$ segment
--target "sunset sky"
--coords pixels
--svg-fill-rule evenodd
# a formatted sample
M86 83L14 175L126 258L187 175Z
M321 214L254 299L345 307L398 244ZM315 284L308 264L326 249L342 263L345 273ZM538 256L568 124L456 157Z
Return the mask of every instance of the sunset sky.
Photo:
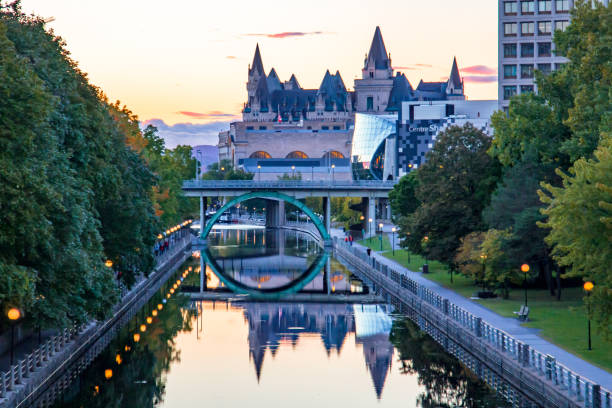
M228 127L230 121L238 119L246 94L247 68L252 59L256 43L260 44L264 66L267 73L273 66L283 81L294 73L304 88L318 88L326 70L339 70L347 87L352 90L354 79L360 74L376 25L380 25L385 43L394 67L405 73L415 88L420 79L435 81L448 78L453 56L457 58L466 82L466 93L470 99L495 99L497 94L496 82L497 48L497 2L492 0L391 0L384 2L311 0L305 3L270 0L264 2L242 1L176 0L172 2L156 0L108 0L104 1L62 0L22 0L24 10L53 20L47 25L66 41L68 49L83 71L87 72L92 83L102 88L111 100L121 100L143 121L151 121L159 127L169 144L216 144L216 132Z

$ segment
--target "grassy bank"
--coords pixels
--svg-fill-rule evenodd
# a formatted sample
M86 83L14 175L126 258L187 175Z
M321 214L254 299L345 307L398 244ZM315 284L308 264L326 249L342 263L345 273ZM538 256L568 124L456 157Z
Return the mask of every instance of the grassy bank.
M529 322L523 323L524 327L538 328L542 337L572 353L612 373L612 353L610 353L611 344L605 342L592 326L592 351L587 350L587 321L583 298L584 294L581 288L567 288L562 291L562 301L557 301L547 290L537 289L527 289L528 305L530 309ZM468 298L481 289L470 279L461 275L454 274L452 283L446 265L433 261L429 261L429 272L425 277ZM515 317L513 312L518 310L524 302L524 290L515 288L511 290L508 299L497 298L493 299L479 299L474 301L505 317ZM405 250L395 250L395 254L392 253L388 238L385 234L383 238L383 248L382 255L389 259L393 260L413 271L420 271L425 261L421 256L412 254ZM380 252L380 237L360 241L361 244Z

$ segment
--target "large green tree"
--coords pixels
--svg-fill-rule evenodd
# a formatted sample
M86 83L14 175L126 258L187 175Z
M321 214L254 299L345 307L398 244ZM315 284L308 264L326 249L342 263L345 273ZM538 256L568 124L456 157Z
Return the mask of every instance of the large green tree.
M483 229L482 213L499 178L500 168L498 162L487 154L492 138L469 123L462 127L453 126L440 133L434 146L426 156L427 161L419 169L417 174L418 184L416 191L416 199L421 203L413 214L405 218L405 222L401 225L402 233L405 238L402 244L409 247L412 251L423 254L428 258L448 263L454 270L454 259L460 244L460 239L471 232Z
M599 326L608 338L612 337L611 319L612 313L612 273L610 269L612 262L612 135L604 135L601 146L596 150L593 159L579 159L570 170L569 174L558 171L563 180L563 187L555 187L549 184L545 185L546 193L541 193L542 200L549 205L543 212L548 218L542 225L551 230L546 240L552 245L554 257L559 264L567 267L567 275L594 281L592 317L599 322Z

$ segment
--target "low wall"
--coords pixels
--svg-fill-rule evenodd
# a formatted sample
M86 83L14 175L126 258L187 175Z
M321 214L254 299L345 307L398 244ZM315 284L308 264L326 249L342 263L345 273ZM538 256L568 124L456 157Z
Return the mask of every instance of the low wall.
M0 373L0 408L9 408L30 406L35 403L39 406L50 406L57 397L105 348L120 330L190 255L191 236L187 234L175 244L173 248L158 259L158 265L148 278L142 280L123 296L121 302L114 307L112 317L102 322L93 321L80 328L65 329L20 361L8 372Z
M365 251L335 239L334 246L337 257L382 287L398 305L409 308L426 320L426 324L420 325L438 341L449 350L448 340L457 343L475 357L481 366L474 371L479 375L483 367L494 373L530 399L546 407L568 407L609 408L612 402L610 392L583 378L555 361L553 356L543 355L524 343L515 339L504 331L494 327L413 280L402 271L390 268L369 257Z

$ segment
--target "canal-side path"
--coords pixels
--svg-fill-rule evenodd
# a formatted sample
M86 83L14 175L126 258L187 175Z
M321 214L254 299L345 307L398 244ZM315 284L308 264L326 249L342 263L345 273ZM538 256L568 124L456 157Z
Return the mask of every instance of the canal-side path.
M543 354L554 356L557 361L573 371L609 390L612 389L612 374L587 362L539 336L537 329L523 327L518 319L504 317L473 301L422 276L422 273L410 270L372 250L371 256L379 263L405 273L408 277L453 303L485 321L491 325L500 329L511 335L518 340L529 345ZM340 230L332 230L332 236L344 240L344 233ZM366 252L366 247L357 243L352 245Z
M117 322L127 322L140 304L145 303L149 295L190 256L191 235L186 233L165 253L157 257L157 264L153 272L147 277L142 279L129 291L122 289L121 301L113 309L112 316L103 322L93 321L79 328L65 329L52 336L36 349L26 354L18 355L14 364L8 371L0 372L0 408L9 408L27 406L44 393L49 403L70 383L72 377L85 368L104 348L120 327L115 327ZM64 374L68 367L79 359L77 370Z

